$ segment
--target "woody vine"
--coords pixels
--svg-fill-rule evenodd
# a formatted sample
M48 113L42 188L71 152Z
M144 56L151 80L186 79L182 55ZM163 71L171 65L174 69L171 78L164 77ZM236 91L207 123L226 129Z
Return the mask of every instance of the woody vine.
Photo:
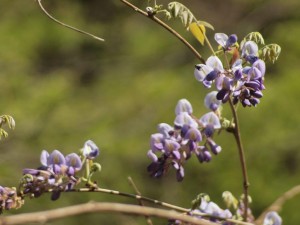
M207 194L201 193L197 195L189 209L142 196L135 187L136 194L131 194L99 187L96 180L93 180L93 175L101 171L101 166L98 160L100 153L100 148L91 139L85 142L79 152L64 154L57 150L50 152L43 150L40 156L40 168L24 168L19 184L15 187L0 187L0 208L1 212L22 207L28 199L35 198L45 194L50 194L51 200L55 201L66 192L92 192L112 194L137 199L140 206L136 208L128 205L115 211L145 215L148 224L152 224L150 216L157 216L167 218L166 224L221 224L225 225L238 224L244 224L281 225L282 221L276 210L266 210L259 219L254 217L251 210L251 198L248 192L250 182L247 173L246 159L247 152L243 145L239 125L238 110L246 110L250 107L258 107L262 100L266 75L266 63L275 63L281 51L280 45L274 44L266 44L262 35L258 32L252 32L240 39L237 34L226 34L216 31L213 42L206 37L206 32L214 32L214 27L208 22L196 18L189 8L178 2L170 2L166 7L158 4L156 0L148 1L144 10L125 0L119 0L138 13L152 20L164 28L183 43L195 56L200 62L193 68L194 80L209 91L203 100L207 111L204 115L194 115L193 108L190 102L186 99L180 99L175 106L174 121L172 125L164 122L158 124L156 133L152 134L150 138L150 150L144 152L151 161L147 167L150 176L157 178L163 178L172 169L176 171L176 178L178 182L182 182L187 171L183 168L190 158L196 157L201 164L210 163L216 155L220 155L223 150L220 143L215 142L214 137L225 132L231 133L235 140L239 157L242 177L241 185L243 195L236 197L226 190L222 196L227 207L223 209L213 202ZM209 47L210 54L206 59L185 39L166 23L171 19L179 19L183 25L204 47ZM61 22L48 13L42 4L42 0L37 0L40 9L53 21L65 27L101 41L104 39ZM1 136L6 138L7 132L2 128L6 123L10 129L15 127L15 120L10 116L5 115L0 118ZM143 205L144 201L178 212L154 211ZM232 118L225 118L222 113L222 107L230 107ZM105 205L104 209L94 203L94 207L104 211L114 211L112 205ZM7 224L14 224L14 216L8 219L4 216L0 222ZM54 213L54 216L49 219L61 218ZM22 222L28 222L26 215ZM165 18L165 23L159 18ZM212 47L217 43L217 49Z

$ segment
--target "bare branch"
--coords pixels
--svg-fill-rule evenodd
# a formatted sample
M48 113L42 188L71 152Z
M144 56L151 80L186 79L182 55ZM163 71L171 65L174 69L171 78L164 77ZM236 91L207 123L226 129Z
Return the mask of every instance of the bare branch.
M26 213L17 215L0 217L0 225L24 224L31 223L43 223L51 221L62 218L78 215L97 212L111 212L131 214L147 216L152 216L169 219L174 219L182 221L188 223L198 225L215 225L217 224L205 220L182 214L173 211L154 208L148 207L125 204L115 203L104 203L90 202L88 203L45 211L30 213Z
M178 33L173 29L165 23L153 15L150 15L131 3L125 0L119 0L137 12L149 18L154 21L158 24L163 27L176 37L188 47L201 62L205 64L205 61L198 51L187 41Z
M287 201L300 194L300 185L296 185L298 186L295 186L286 192L277 199L275 200L273 204L272 204L256 219L255 224L262 224L263 220L264 220L265 216L268 212L273 211L280 212L282 208L286 201Z
M47 15L50 19L59 24L65 27L80 33L91 37L100 41L104 41L105 40L94 35L89 33L76 28L66 24L60 21L55 18L50 14L46 11L41 2L43 0L37 0L39 6L45 15Z

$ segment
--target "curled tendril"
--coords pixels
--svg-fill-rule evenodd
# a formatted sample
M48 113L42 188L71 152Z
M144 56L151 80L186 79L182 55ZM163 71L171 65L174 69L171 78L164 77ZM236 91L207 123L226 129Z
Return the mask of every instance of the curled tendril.
M46 15L52 20L57 23L65 27L80 33L91 37L95 39L100 41L104 41L104 39L96 36L87 32L81 30L66 24L60 21L55 18L50 14L46 11L41 2L43 1L41 0L37 0L38 4L40 8L43 12Z

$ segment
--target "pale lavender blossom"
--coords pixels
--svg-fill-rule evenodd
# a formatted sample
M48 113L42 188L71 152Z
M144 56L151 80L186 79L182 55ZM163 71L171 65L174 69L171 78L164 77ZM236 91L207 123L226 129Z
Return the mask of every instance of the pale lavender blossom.
M264 225L280 225L282 224L282 220L280 216L279 216L277 212L273 211L269 212L268 212L265 217L263 224Z
M204 104L206 107L207 108L213 111L215 111L222 105L222 101L218 100L216 97L216 96L218 92L216 91L211 91L213 92L209 92L206 96L204 100Z
M193 113L193 109L191 103L186 99L183 99L179 100L176 106L175 110L175 114L178 115L183 112L188 112L186 113L191 114Z
M93 141L89 140L87 141L86 141L82 150L82 152L83 156L84 156L89 159L93 159L97 157L100 153L100 151L98 147Z
M229 49L230 49L230 47L236 43L238 39L236 35L234 34L233 34L228 37L226 34L222 33L216 33L214 37L214 38L219 45L222 46L225 51Z
M68 167L67 172L68 175L73 176L74 176L74 174L80 170L82 166L82 163L80 157L75 153L70 153L72 154L68 154L65 158L66 162L66 166Z

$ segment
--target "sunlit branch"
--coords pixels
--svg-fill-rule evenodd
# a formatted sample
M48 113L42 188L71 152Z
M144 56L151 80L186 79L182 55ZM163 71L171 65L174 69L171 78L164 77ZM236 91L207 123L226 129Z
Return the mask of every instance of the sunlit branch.
M244 209L245 211L243 216L245 221L247 220L248 210L248 188L250 184L249 183L247 169L245 157L245 155L242 142L241 140L241 136L240 131L238 118L236 109L235 108L231 99L229 99L229 102L231 110L233 115L235 127L234 128L234 135L237 145L239 153L240 161L242 170L243 180L244 201Z
M141 193L135 184L132 178L130 177L128 177L128 181L133 188L136 194L141 196ZM153 225L152 221L149 216L145 216L145 218L147 222L148 225ZM139 199L138 201L140 206L144 206L143 201Z
M260 216L256 219L255 224L259 225L262 224L262 223L264 219L266 214L271 211L275 211L277 212L281 211L281 210L283 206L286 202L287 201L300 194L300 185L296 185L298 186L295 186L286 192L274 201Z
M204 225L214 225L216 224L205 220L182 214L172 211L154 208L126 204L114 203L103 203L89 202L89 203L72 206L50 210L32 213L26 213L12 216L8 216L0 217L0 225L24 224L33 223L45 223L54 220L67 217L84 214L98 212L111 212L122 213L147 216L153 216L162 218L173 219L177 219L191 224Z
M181 207L171 204L153 199L139 195L132 194L121 192L114 190L99 188L81 188L77 189L71 189L64 193L73 192L96 192L108 194L121 196L135 199L161 206L166 208L175 210L182 213L189 213L194 216L199 216L203 218L212 218L226 221L231 222L235 224L246 225L254 225L251 223L249 223L237 220L231 219L227 219L205 213L197 212L191 212L191 209L189 209ZM49 190L50 193L53 190Z
M87 32L81 30L66 24L60 21L55 18L49 13L46 11L41 2L43 1L41 0L37 0L39 6L45 15L46 15L53 21L65 27L80 33L91 37L100 41L104 41L104 39L96 36Z
M176 37L187 46L202 63L205 63L205 61L198 51L185 39L178 33L173 29L165 23L153 15L150 15L146 12L142 10L141 9L125 0L119 0L137 12L149 18L154 21L158 24L163 27Z

